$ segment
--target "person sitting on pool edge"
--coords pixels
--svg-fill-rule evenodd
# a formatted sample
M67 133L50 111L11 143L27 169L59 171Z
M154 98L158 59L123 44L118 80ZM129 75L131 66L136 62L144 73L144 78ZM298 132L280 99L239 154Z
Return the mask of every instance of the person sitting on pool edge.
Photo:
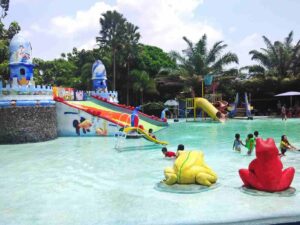
M179 151L184 151L184 145L183 144L179 144L177 150L176 155L176 159L179 155Z
M165 146L164 148L163 146L162 151L166 158L167 157L169 158L176 157L176 154L174 152L170 151L169 152Z
M281 156L285 156L285 152L288 150L296 150L296 147L292 146L289 142L286 135L282 135L280 145Z
M153 129L150 128L148 132L148 135L153 138L156 139L156 137L153 133Z

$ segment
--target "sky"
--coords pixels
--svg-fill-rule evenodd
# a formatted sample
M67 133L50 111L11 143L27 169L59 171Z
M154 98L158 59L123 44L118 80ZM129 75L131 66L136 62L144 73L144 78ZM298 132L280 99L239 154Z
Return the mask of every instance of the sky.
M300 40L300 1L295 0L167 0L77 0L11 0L8 15L3 21L7 28L11 21L17 21L21 27L21 34L32 43L33 57L49 60L60 57L61 53L71 52L74 47L81 49L91 49L96 47L95 37L99 35L100 28L99 17L108 10L116 10L124 15L127 20L137 26L141 35L141 43L157 46L168 52L172 50L181 51L187 47L182 38L184 36L196 43L203 34L207 34L209 47L215 42L222 40L228 45L227 50L237 54L240 62L239 67L254 64L248 51L265 47L262 36L266 36L273 42L277 40L284 40L290 31L294 30L294 40Z

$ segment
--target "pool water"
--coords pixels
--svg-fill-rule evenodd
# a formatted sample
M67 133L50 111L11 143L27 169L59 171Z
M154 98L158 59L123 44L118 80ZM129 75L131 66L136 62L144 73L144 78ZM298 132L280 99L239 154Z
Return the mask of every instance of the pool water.
M183 143L187 150L204 150L206 163L215 170L219 177L218 186L212 190L194 194L180 194L157 191L154 187L158 182L164 178L163 173L164 168L173 164L173 160L163 158L160 146L153 145L145 140L124 140L118 151L114 149L116 138L108 137L59 138L53 141L41 143L16 145L0 145L0 224L10 225L31 224L45 225L120 224L199 224L214 223L259 224L286 222L300 220L300 198L299 194L289 197L282 197L275 195L258 196L247 194L241 190L242 183L238 175L238 169L247 168L254 155L246 157L246 149L240 154L233 151L232 146L235 133L240 133L243 141L247 134L258 130L263 138L272 137L279 143L282 134L286 134L292 144L299 146L300 120L294 120L282 121L278 119L251 120L232 120L222 124L210 122L183 122L171 124L169 128L156 133L157 138L171 142L167 149L175 151L178 144ZM291 166L296 167L296 175L292 184L295 189L300 190L300 153L288 152L282 159L285 168Z

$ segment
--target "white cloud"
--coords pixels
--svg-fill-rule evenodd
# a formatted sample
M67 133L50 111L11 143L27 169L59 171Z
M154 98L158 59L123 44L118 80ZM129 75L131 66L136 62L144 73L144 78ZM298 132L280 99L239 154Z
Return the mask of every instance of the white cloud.
M236 27L235 26L231 26L230 28L229 26L229 33L234 33L236 31Z
M252 34L247 36L239 42L240 47L247 48L254 46L255 46L260 42L262 38L260 37L262 36L256 33L254 33Z
M86 49L86 50L89 49L93 49L98 47L98 45L96 43L95 38L93 38L87 41L81 45L77 47L79 50Z
M31 37L32 37L32 33L27 30L22 30L18 33L21 35L25 38L27 39Z
M171 50L181 50L187 47L182 38L184 35L193 41L198 41L203 34L206 33L209 41L213 42L222 38L222 32L214 28L207 21L196 21L194 15L197 8L204 2L197 0L188 0L184 1L178 0L167 0L163 1L159 0L152 0L150 5L148 0L140 0L138 3L133 0L118 0L117 3L118 8L125 16L130 21L139 26L142 37L142 42L158 46L168 51Z
M88 9L89 10L83 11L84 10L77 11L75 16L74 17L66 16L60 16L54 17L51 21L52 28L52 32L56 34L61 36L68 37L79 34L82 32L94 30L96 34L100 28L99 19L101 14L107 11L108 10L113 10L116 8L103 2L98 2Z
M48 25L35 23L29 28L38 35L46 35L51 36L59 42L64 41L64 49L57 49L58 53L69 51L74 47L91 49L96 45L95 38L99 32L100 28L99 19L101 14L109 10L116 10L123 14L128 20L139 27L142 38L141 41L146 44L155 45L162 48L167 51L172 50L181 50L187 47L182 38L184 36L195 42L206 32L209 42L212 43L223 38L222 31L215 28L206 21L196 21L195 16L197 8L201 6L204 0L163 0L152 0L150 4L148 0L117 0L113 6L100 1L91 6L89 9L77 11L73 16L57 16L51 19Z
M264 44L261 35L257 33L254 33L250 34L238 41L235 41L229 40L225 42L228 44L229 50L237 54L238 54L239 60L239 64L240 66L244 66L248 65L255 64L255 62L251 60L251 55L249 55L249 52L254 49L258 50L262 47L264 47Z

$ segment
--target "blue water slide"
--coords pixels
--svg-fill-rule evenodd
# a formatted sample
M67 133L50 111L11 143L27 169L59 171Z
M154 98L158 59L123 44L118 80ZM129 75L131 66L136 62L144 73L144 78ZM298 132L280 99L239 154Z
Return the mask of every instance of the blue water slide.
M251 110L247 95L246 91L245 93L245 101L246 115L248 118L251 117L252 117L251 112Z
M233 118L234 117L236 116L238 103L239 101L239 95L237 92L236 95L235 100L232 106L232 109L229 113L229 117Z

